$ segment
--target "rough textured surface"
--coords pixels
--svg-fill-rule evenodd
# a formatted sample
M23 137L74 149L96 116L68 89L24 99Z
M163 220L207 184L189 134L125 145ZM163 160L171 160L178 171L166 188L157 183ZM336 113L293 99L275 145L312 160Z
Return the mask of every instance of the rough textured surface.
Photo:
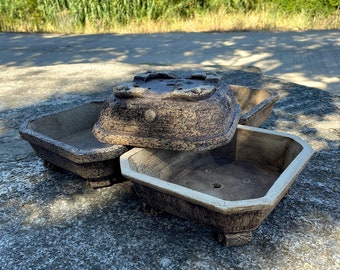
M236 103L234 95L229 86L220 76L213 73L192 73L183 71L170 73L162 72L149 72L136 75L132 82L114 87L113 94L105 101L105 105L98 121L93 128L93 133L98 140L104 143L133 146L188 151L202 151L215 148L228 143L233 137L241 115L240 106Z
M339 244L340 233L339 196L340 187L339 114L339 96L334 95L339 89L339 31L316 31L318 32L262 33L204 33L156 35L127 35L79 36L0 34L0 79L1 83L0 100L0 228L0 261L2 269L101 269L320 269L338 269L340 265ZM50 171L44 167L27 142L23 141L18 134L18 126L28 118L105 97L110 93L114 84L130 81L136 72L159 68L155 63L169 65L168 69L198 68L194 64L207 65L227 65L255 64L261 67L264 74L280 76L302 84L315 85L327 91L286 82L270 77L261 78L255 74L233 70L229 74L231 83L255 87L278 87L277 81L285 86L279 90L280 98L264 127L297 134L311 144L316 151L310 162L292 186L289 192L254 234L252 243L242 247L226 248L211 240L212 231L208 228L165 214L156 218L141 211L141 203L132 191L130 182L126 182L111 187L93 190L85 186L82 179L70 173Z

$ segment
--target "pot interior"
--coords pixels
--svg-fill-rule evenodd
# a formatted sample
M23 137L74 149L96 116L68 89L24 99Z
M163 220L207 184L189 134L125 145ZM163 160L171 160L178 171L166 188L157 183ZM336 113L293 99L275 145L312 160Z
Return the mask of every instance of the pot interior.
M251 110L256 106L270 98L271 96L270 92L267 91L262 89L255 89L241 86L233 85L232 84L231 88L234 94L236 101L240 106L243 115Z
M41 135L46 136L65 144L70 145L79 149L92 149L105 148L111 145L99 142L92 133L93 124L98 120L100 113L103 107L103 102L93 102L87 104L53 114L48 115L34 120L28 124L27 129L35 132Z
M208 151L199 153L187 152L178 152L166 150L144 149L131 156L129 162L132 169L138 172L145 174L161 180L173 183L225 200L231 201L253 199L263 197L286 168L302 150L302 146L290 138L271 134L256 132L239 128L232 142L224 146Z

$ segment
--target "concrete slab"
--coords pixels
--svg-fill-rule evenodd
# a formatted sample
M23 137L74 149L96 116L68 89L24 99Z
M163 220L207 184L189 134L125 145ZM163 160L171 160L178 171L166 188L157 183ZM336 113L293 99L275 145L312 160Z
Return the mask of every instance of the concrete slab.
M142 35L65 35L0 33L0 40L0 225L0 262L3 269L220 269L338 269L340 265L340 211L339 199L340 179L340 143L339 95L340 77L339 57L340 31L309 31L301 32L181 33ZM26 119L93 100L106 98L114 84L131 79L134 73L150 69L176 70L191 69L221 70L228 73L232 84L277 89L281 96L271 117L262 127L296 134L312 145L316 152L287 195L254 234L254 241L247 246L228 248L221 246L213 239L213 233L209 228L166 214L156 217L150 216L141 211L141 204L128 182L96 190L86 187L83 180L69 172L55 172L45 168L28 144L19 137L18 128ZM261 67L264 77L254 68L241 68L242 64Z

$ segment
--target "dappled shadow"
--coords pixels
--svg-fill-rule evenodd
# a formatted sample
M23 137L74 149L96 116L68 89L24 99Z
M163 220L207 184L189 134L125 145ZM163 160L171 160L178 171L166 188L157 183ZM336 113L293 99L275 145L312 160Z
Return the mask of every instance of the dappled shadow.
M111 63L164 65L187 64L208 66L255 65L262 69L263 73L267 75L279 75L285 79L307 85L324 89L333 89L333 85L340 82L339 31L309 31L307 32L282 32L278 33L266 32L216 33L184 33L128 35L118 35L114 34L102 35L70 35L26 34L4 33L0 34L0 65L10 67L37 67L66 64Z
M0 200L2 211L0 215L2 230L0 263L9 269L15 265L22 268L39 265L43 268L55 268L72 265L85 266L139 268L146 266L162 269L191 268L194 264L198 268L286 268L288 260L293 268L303 268L305 262L317 269L330 264L339 250L334 242L338 217L339 169L339 98L328 92L261 75L254 68L228 69L224 65L259 64L274 72L299 70L306 78L314 74L307 62L285 59L285 54L273 50L279 42L283 50L289 50L290 46L283 34L265 33L263 40L256 40L254 33L214 33L192 34L176 33L174 34L150 35L59 36L46 35L4 34L8 40L0 43L2 84L1 96L0 127L1 156L0 161ZM82 179L68 172L52 172L44 168L27 143L19 137L18 128L26 119L94 100L103 99L110 94L113 85L131 79L134 73L151 69L183 70L188 68L189 63L192 67L223 71L225 80L231 84L278 90L281 97L274 107L273 113L263 127L293 133L300 136L313 146L316 152L287 195L255 233L253 242L244 247L225 248L215 243L210 229L169 215L153 218L139 211L140 202L132 191L129 182L100 190L92 190L85 187ZM333 46L320 38L317 32L311 32L305 37L293 32L290 36L296 39L296 49L301 55L308 51L308 57L312 57L314 45L320 47L323 54L337 50L335 40ZM59 256L53 259L47 260L52 251ZM331 76L331 72L320 70L322 76ZM330 38L337 38L337 33L329 32ZM47 46L38 43L46 39ZM8 52L8 56L2 57L4 51ZM187 41L183 48L183 38Z

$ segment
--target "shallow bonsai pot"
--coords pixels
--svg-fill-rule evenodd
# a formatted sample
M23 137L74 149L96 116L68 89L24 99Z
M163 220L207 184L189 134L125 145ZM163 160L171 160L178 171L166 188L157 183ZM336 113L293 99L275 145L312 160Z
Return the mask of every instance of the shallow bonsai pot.
M258 127L264 123L270 115L273 109L274 105L279 98L278 92L273 90L259 89L242 86L236 85L230 85L231 89L234 93L236 101L241 107L241 115L240 119L239 124Z
M239 125L235 136L230 144L202 153L171 151L167 150L135 148L122 155L120 159L122 174L133 182L136 192L145 205L153 209L163 211L213 227L217 232L219 241L229 246L247 244L252 238L252 231L256 229L270 213L286 193L296 177L304 167L313 154L312 148L297 136L284 133Z
M166 73L147 72L135 76L133 82L114 87L112 95L106 100L104 108L98 121L94 126L93 133L98 140L105 143L126 145L142 147L167 149L185 151L203 151L221 146L229 142L234 135L240 116L240 109L229 86L218 75L210 73L195 73L188 77L181 77Z
M128 150L125 146L119 145L110 145L99 142L92 134L92 129L93 125L98 119L100 112L103 108L103 102L98 101L92 102L66 110L42 116L38 118L27 121L19 130L21 137L29 142L39 157L43 159L48 167L65 169L74 173L88 180L91 187L99 187L109 185L118 180L120 177L119 156Z

